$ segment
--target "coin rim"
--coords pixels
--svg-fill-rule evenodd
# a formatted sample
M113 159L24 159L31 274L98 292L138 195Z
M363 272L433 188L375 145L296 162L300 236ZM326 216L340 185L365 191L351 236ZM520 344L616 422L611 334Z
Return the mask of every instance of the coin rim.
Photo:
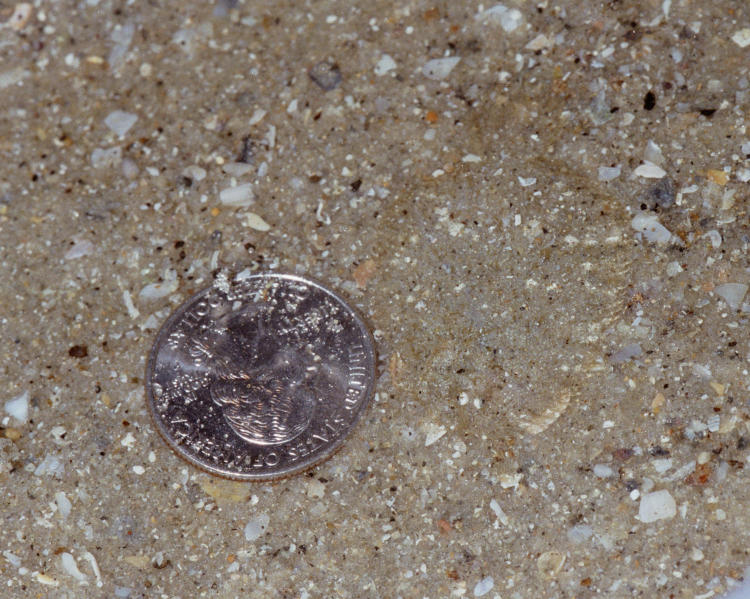
M363 315L346 301L344 297L313 278L290 273L274 272L266 273L254 273L244 279L271 279L292 280L316 287L333 298L352 314L354 321L364 335L366 341L365 352L370 362L369 366L370 376L361 402L346 432L327 446L311 460L297 464L282 470L269 473L238 473L219 468L203 462L185 453L169 434L162 420L157 413L153 391L152 378L155 373L157 350L173 324L179 320L193 303L216 288L214 283L193 294L179 305L158 330L150 350L145 370L146 401L151 419L160 435L167 444L180 458L205 472L231 480L260 482L285 478L313 468L333 456L343 445L346 439L352 434L370 403L374 394L377 360L377 354L374 340ZM236 274L231 280L232 284L236 279Z

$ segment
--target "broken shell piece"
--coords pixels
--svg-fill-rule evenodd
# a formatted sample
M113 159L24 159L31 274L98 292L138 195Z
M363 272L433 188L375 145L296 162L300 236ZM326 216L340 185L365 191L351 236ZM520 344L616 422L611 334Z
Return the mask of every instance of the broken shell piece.
M16 31L22 30L27 24L31 17L33 9L32 4L28 3L18 3L15 7L14 11L9 20L8 23L11 28Z
M565 555L558 551L549 551L540 555L537 561L537 567L541 576L547 579L554 579L560 571L565 563L566 557Z
M522 416L523 420L518 422L518 426L531 435L535 435L544 431L556 421L569 405L570 401L570 392L564 392L557 400L554 404L544 410L541 414L529 416L527 415Z

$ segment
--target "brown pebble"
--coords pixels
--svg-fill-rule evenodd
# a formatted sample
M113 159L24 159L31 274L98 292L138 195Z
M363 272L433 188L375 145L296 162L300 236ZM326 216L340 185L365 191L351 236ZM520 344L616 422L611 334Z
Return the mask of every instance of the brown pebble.
M451 523L446 520L442 519L438 519L436 523L441 533L447 533L451 531L453 527L452 527Z
M361 289L366 289L368 283L375 274L377 270L377 263L372 259L367 259L356 267L353 272L353 277L357 285Z
M12 441L16 441L21 438L22 434L20 430L10 427L5 429L3 433L5 437Z
M83 358L88 356L87 346L83 345L74 345L68 350L69 356L77 358Z

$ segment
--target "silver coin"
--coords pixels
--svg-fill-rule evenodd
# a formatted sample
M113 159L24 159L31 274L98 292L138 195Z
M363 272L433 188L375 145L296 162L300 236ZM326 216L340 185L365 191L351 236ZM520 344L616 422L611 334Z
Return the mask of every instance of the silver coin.
M158 334L148 361L146 376L147 401L158 430L170 446L185 459L210 473L241 480L265 480L293 474L315 465L338 449L363 413L373 394L375 357L372 339L363 321L340 296L317 283L298 276L279 274L257 274L211 286L189 299L167 320Z

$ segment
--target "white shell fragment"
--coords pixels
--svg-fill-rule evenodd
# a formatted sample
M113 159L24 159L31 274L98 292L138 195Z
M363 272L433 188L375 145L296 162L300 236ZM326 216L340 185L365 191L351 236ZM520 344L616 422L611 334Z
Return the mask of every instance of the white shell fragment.
M634 175L646 178L653 178L660 179L666 176L666 171L656 164L646 161L642 165L638 166L634 171Z
M176 271L170 269L165 275L163 281L154 283L147 285L140 291L139 296L140 300L148 300L159 299L167 296L175 292L179 286L179 282L176 275Z
M669 242L672 236L671 232L659 222L657 215L651 214L637 214L632 220L631 225L633 229L643 234L647 241L662 244Z
M727 283L717 286L715 289L716 294L723 299L732 310L737 310L739 309L748 290L748 284L732 283Z
M260 514L248 522L245 527L244 530L245 539L250 542L257 540L266 530L269 524L270 520L269 516L266 514Z
M617 165L619 166L611 167L603 166L598 168L598 180L606 182L613 180L620 176L621 172L621 166Z
M494 580L492 576L487 576L478 582L473 589L473 593L475 597L479 597L483 596L489 592L494 586Z
M106 117L104 121L105 125L115 134L122 138L138 119L137 115L118 110L115 110Z
M429 60L422 68L422 72L425 77L435 80L442 80L446 78L460 61L461 57L447 57L445 58L441 58Z
M19 3L15 5L14 11L7 23L13 30L18 31L23 29L30 19L33 11L32 3Z
M113 147L108 149L96 148L92 151L91 158L91 163L94 168L101 168L108 167L110 168L118 165L122 159L122 149L119 147Z
M539 34L525 46L525 49L533 51L537 51L553 47L554 45L554 41L549 39L545 34Z
M28 391L23 392L5 403L5 411L18 421L24 424L28 419L29 397Z
M580 544L590 539L593 535L593 530L590 525L583 524L579 524L574 526L567 531L567 536L568 540L575 544Z
M382 76L386 74L397 67L396 63L391 56L387 54L383 54L373 70L377 76Z
M742 48L744 48L750 45L750 28L744 28L734 33L731 39L735 43Z
M428 447L436 442L446 434L446 428L443 426L430 423L423 427L425 431L426 435L425 442L425 447Z
M55 493L55 501L60 515L64 520L68 517L72 509L72 505L70 501L64 492L60 491Z
M644 153L644 159L647 163L651 163L660 166L664 164L665 159L662 151L660 147L655 143L651 139L647 143Z
M206 169L196 165L192 165L187 167L182 171L182 175L195 181L198 182L202 181L207 175Z
M492 22L499 23L505 32L509 33L517 29L523 20L523 15L517 8L509 9L502 4L498 4L477 14L475 19L488 23Z
M570 402L571 396L569 392L563 392L556 399L554 403L540 414L536 415L522 415L523 419L518 422L518 426L531 435L536 435L544 431L556 421L567 408Z
M253 170L253 165L241 162L227 162L222 167L222 172L234 177L241 177L249 173Z
M224 189L220 192L219 197L221 203L233 207L246 207L250 205L254 202L254 193L252 184L247 183Z
M502 508L497 501L493 498L490 502L489 506L495 515L498 521L507 526L509 522L508 517Z
M643 494L641 497L638 516L642 523L650 523L658 520L671 518L676 515L676 503L668 490L660 490L654 492Z
M0 73L0 89L14 85L24 80L30 73L29 71L20 67L19 67Z
M94 249L93 243L87 240L82 240L77 242L68 250L64 256L64 260L71 260L79 258L88 255L92 253Z
M83 583L87 581L87 576L82 573L78 568L75 558L69 552L63 552L61 555L61 561L63 569L71 576L80 582Z

